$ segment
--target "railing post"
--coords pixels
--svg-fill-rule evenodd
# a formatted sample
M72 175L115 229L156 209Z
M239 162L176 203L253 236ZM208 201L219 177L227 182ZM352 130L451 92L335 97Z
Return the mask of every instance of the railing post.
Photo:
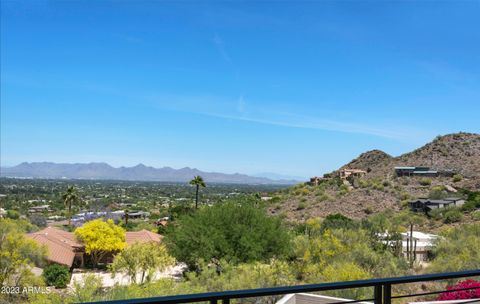
M391 304L391 286L390 284L386 284L384 285L383 296L383 304Z
M225 304L230 304L230 299L228 298L226 298L222 300L222 303Z
M375 285L374 288L374 304L382 304L382 285Z
M217 304L217 300L216 299L214 300L210 300L210 304Z

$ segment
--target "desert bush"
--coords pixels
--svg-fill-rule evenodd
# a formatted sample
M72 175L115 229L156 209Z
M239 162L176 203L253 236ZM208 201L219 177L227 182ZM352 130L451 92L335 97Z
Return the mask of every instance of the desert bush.
M473 213L471 214L473 219L473 220L478 221L480 221L480 210L476 210L478 211L471 212Z
M431 190L428 197L432 199L442 199L446 197L447 195L447 193L443 190L445 189L444 186L433 186Z
M45 281L48 286L54 286L57 288L65 288L69 282L70 280L70 276L69 269L65 266L57 264L53 264L46 267L43 272L42 275L44 277Z
M469 212L475 210L478 208L480 208L480 192L472 192L470 193L469 193L468 197L464 205L462 205L461 210Z
M349 189L347 185L343 184L339 187L339 189L338 193L341 197L342 196L348 193L349 191Z
M444 218L444 216L445 210L439 209L433 209L435 210L431 210L428 214L429 217L435 220L440 220Z
M308 188L304 187L297 189L293 192L297 195L308 195L310 192Z
M442 234L443 238L440 239L433 252L435 257L432 262L431 267L427 270L430 272L441 272L456 271L480 268L480 246L480 223L470 225L466 224L455 228L445 230Z
M369 181L364 179L360 179L359 181L358 179L358 183L361 188L366 188L370 186L370 185Z
M317 197L316 201L319 202L327 201L332 199L333 198L328 195L329 194L323 193L322 195Z
M7 218L12 219L14 220L19 219L20 215L18 211L14 210L8 210L7 213Z
M400 194L400 198L402 201L409 200L410 198L410 194L408 192L404 191L403 190Z
M272 204L280 203L281 201L281 197L279 196L274 196L270 201L271 205Z
M420 185L424 186L428 186L431 185L432 181L430 178L429 178L424 177L419 180Z
M214 205L208 208L203 208L191 215L183 216L176 221L176 225L171 225L167 231L164 239L170 252L177 260L185 262L191 267L195 267L198 260L210 261L214 259L224 259L230 263L240 263L256 261L264 261L274 257L282 256L287 253L290 247L290 236L287 229L280 218L268 216L264 210L255 206L255 202L247 200L241 202L233 201Z
M448 224L448 223L452 223L461 221L463 217L463 214L457 209L453 209L455 210L450 210L445 213L444 216L444 222Z
M455 174L452 179L453 181L453 182L457 183L455 182L460 182L463 178L463 176L459 174Z
M306 204L304 202L300 202L297 206L297 210L302 210L306 208Z
M94 274L89 274L84 277L83 282L75 281L73 282L72 297L75 302L82 302L98 300L98 296L100 295L102 288L102 279Z
M355 221L341 214L337 213L338 214L332 214L327 216L322 223L320 229L322 232L328 229L328 230L337 229L355 229L359 226L358 225Z

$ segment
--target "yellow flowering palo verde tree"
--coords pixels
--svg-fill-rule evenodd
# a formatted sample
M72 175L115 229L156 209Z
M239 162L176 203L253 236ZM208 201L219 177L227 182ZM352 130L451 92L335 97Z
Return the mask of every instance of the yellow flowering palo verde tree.
M85 251L91 258L95 268L105 255L117 252L125 248L126 245L125 238L126 231L121 227L114 224L113 220L104 221L98 218L97 220L89 221L81 227L77 228L74 232L77 238L81 240L85 245Z
M110 269L112 272L112 276L119 272L124 271L129 277L131 282L137 284L137 278L140 274L139 283L141 284L151 281L156 272L165 270L166 268L175 264L175 259L169 255L164 245L160 245L152 242L147 243L136 243L130 246L115 256L114 262L110 265Z

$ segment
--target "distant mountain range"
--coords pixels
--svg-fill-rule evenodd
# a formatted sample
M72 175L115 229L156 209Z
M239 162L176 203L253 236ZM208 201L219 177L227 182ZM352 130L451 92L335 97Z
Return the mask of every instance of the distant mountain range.
M307 177L296 176L290 175L279 174L271 172L260 172L262 173L251 174L251 176L265 178L273 180L289 180L300 181L304 181L308 179Z
M123 167L115 168L106 163L77 163L73 164L46 162L25 162L13 167L4 167L0 168L0 176L4 177L27 178L71 179L112 180L143 181L178 182L187 182L197 175L202 176L207 183L254 184L295 184L299 180L289 179L282 179L268 178L260 176L251 176L237 173L233 174L228 174L213 172L204 172L194 168L184 167L186 168L176 169L169 167L156 168L139 164L133 167Z

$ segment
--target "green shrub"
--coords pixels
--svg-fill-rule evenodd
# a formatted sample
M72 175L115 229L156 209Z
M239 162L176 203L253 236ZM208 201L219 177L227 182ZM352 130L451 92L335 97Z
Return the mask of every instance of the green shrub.
M427 186L431 185L432 181L430 178L423 177L425 178L421 178L419 182L421 186L422 185L423 186Z
M341 197L342 196L348 193L349 191L349 189L347 185L343 184L339 187L339 189L338 193Z
M69 282L70 278L70 276L69 269L65 266L57 264L53 264L46 267L43 272L43 276L47 285L50 286L54 286L57 288L65 288Z
M463 176L459 174L455 174L453 177L453 182L460 182L463 178Z
M337 213L338 214L332 214L327 216L322 223L321 226L320 230L322 231L336 229L354 229L358 227L357 223L351 219L341 214Z
M410 198L410 194L408 192L404 191L400 193L400 199L403 201L409 200Z
M366 188L369 187L370 184L368 180L360 179L358 182L360 187L362 188Z
M471 213L473 219L477 221L480 221L480 210L478 210Z
M245 198L244 201L232 201L216 204L210 207L200 209L193 214L180 217L174 225L170 225L164 239L167 246L173 256L193 268L200 259L208 262L214 259L224 259L229 262L238 263L257 261L266 261L275 257L282 257L290 250L290 235L285 225L280 218L267 216L265 210L256 207L256 202Z
M297 209L298 210L302 210L306 208L306 204L303 202L302 202L298 204Z
M439 239L439 240L433 251L435 257L430 266L428 271L435 272L444 272L457 271L480 268L480 245L480 226L479 222L474 224L466 224L451 229L447 229L442 232L443 238Z
M443 190L445 189L444 186L434 186L431 190L429 194L429 198L434 199L442 199L446 197L447 195L447 193Z
M308 195L310 192L308 188L304 187L305 188L300 188L295 190L294 193L297 195Z
M329 195L324 193L325 194L321 194L323 195L317 197L316 201L319 202L327 201L332 199Z
M455 209L456 210L450 210L445 213L444 218L444 222L448 224L449 223L453 223L461 221L463 217L463 215L459 210Z
M19 219L20 215L18 211L14 210L8 210L7 213L7 218L12 219Z
M280 203L281 201L281 197L277 196L274 196L269 202L272 204Z
M478 208L480 208L480 192L473 192L469 193L468 197L465 203L462 205L461 210L464 211L468 212L473 211Z
M470 213L470 214L473 220L475 221L479 221L480 219L480 210L476 210Z
M439 209L433 209L435 210L431 210L428 214L430 217L436 220L441 220L444 216L445 210Z

